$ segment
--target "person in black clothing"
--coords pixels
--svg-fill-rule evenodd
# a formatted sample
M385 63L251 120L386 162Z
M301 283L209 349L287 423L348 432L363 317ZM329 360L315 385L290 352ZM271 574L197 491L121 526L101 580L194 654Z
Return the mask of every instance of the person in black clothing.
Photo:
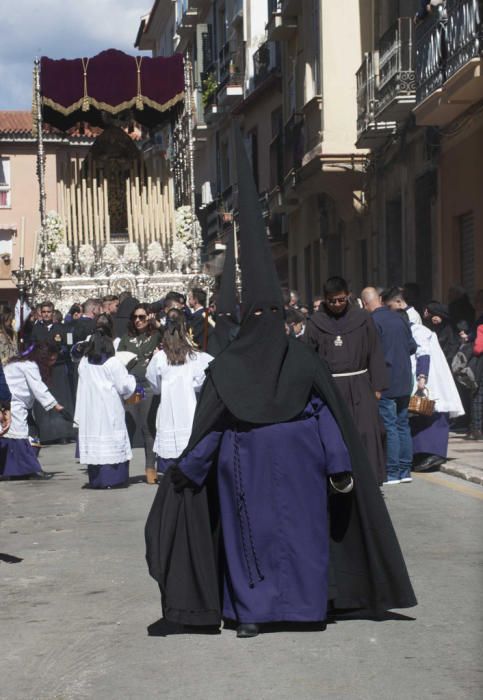
M457 332L451 321L449 310L447 306L438 302L430 302L426 307L427 311L426 322L427 326L437 335L439 342L450 368L460 343Z
M129 373L135 377L137 385L136 392L138 399L134 398L126 404L126 422L132 447L144 447L145 453L145 466L146 480L148 484L156 484L155 454L153 450L156 431L156 415L160 397L155 395L146 375L147 367L156 349L161 345L161 334L151 317L151 309L149 305L138 303L131 313L127 333L122 337L118 347L118 351L127 351L136 354L136 361L129 365Z
M100 312L99 306L95 299L87 299L82 305L82 315L73 323L74 343L81 342L87 339L93 332L95 328L95 321Z
M75 433L72 423L65 419L65 415L74 415L74 395L69 364L70 356L68 349L65 328L62 324L54 323L53 318L54 307L51 302L47 301L41 304L40 313L40 320L34 325L31 336L31 344L38 345L44 343L54 343L58 351L56 364L52 369L49 384L49 388L65 410L65 414L47 411L37 402L34 404L33 415L37 426L40 439L42 443L52 443L56 442L67 443L75 439Z
M194 288L189 291L187 301L192 313L188 321L188 327L191 332L194 342L201 350L206 351L209 339L213 330L206 307L207 296L205 291L200 288Z

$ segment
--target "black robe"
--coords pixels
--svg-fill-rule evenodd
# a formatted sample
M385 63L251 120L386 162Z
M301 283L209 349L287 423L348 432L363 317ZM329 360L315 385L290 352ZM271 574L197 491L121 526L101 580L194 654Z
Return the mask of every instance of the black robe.
M66 343L66 328L61 324L54 323L49 326L40 321L34 327L30 341L37 343L50 342L56 345L58 350L58 355L56 363L51 370L51 375L47 385L57 402L63 406L67 415L72 416L70 420L56 411L46 411L37 400L33 408L33 415L40 440L45 443L61 440L73 440L77 436L72 421L75 407L73 374L70 355Z
M367 457L352 420L324 363L319 362L312 388L328 405L339 425L350 454L355 485L352 494L331 496L329 502L331 536L330 559L331 573L330 596L336 608L355 608L365 610L369 616L380 616L389 609L410 607L417 604L396 535L377 483L368 464ZM223 556L219 544L219 524L215 466L202 488L175 493L168 471L160 484L146 524L146 555L150 574L160 585L164 615L168 620L189 625L217 625L221 619L221 564ZM226 410L208 373L199 401L188 451L219 424Z
M326 361L332 374L348 374L363 370L368 370L363 374L350 376L336 377L337 386L348 409L356 425L369 458L369 462L380 484L385 480L385 458L383 446L384 429L379 413L375 392L383 390L388 387L388 379L385 361L377 330L372 319L368 313L356 307L352 307L344 314L338 317L330 315L323 311L315 312L308 321L303 339L311 347Z

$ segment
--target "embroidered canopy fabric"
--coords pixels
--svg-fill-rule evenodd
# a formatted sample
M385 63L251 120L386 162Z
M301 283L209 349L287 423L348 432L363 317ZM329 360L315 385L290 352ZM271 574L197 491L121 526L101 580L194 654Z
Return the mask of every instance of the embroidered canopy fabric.
M150 128L168 120L173 109L184 99L184 68L182 54L176 54L170 57L157 57L131 56L119 50L109 49L91 58L53 60L42 56L40 68L40 96L44 121L62 130L67 130L81 120L97 126L105 126L107 115L118 115L130 111L133 120Z

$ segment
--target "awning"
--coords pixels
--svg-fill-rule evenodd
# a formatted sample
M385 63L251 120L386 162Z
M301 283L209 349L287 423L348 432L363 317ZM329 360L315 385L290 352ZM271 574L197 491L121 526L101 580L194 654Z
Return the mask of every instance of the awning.
M44 121L64 131L81 121L100 126L106 126L106 115L120 116L128 113L127 117L147 127L157 126L172 117L172 111L184 98L184 68L182 54L176 54L170 57L157 57L131 56L119 50L109 49L91 58L53 60L42 56L40 68L40 96Z

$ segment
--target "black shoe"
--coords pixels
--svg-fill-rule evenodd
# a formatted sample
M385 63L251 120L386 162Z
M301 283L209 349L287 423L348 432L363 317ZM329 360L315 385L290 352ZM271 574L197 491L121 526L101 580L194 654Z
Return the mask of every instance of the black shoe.
M436 469L442 465L446 460L443 458L436 455L429 455L423 460L417 464L413 466L413 471L418 472L423 472Z
M243 623L238 626L237 631L237 638L249 638L253 637L258 636L259 632L259 625L252 623Z
M54 477L52 473L48 473L42 470L39 472L37 472L30 475L30 479L37 480L48 480Z

